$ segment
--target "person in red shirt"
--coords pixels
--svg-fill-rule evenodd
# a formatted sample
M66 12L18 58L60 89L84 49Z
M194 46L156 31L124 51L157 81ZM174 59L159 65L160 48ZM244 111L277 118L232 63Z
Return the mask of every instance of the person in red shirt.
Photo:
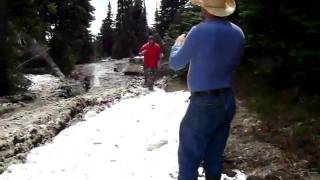
M144 56L144 67L145 81L145 85L151 90L153 90L154 83L156 79L156 77L157 71L160 65L160 60L163 56L162 50L159 44L155 42L155 38L153 36L149 36L148 41L147 43L142 46L139 52L140 55Z

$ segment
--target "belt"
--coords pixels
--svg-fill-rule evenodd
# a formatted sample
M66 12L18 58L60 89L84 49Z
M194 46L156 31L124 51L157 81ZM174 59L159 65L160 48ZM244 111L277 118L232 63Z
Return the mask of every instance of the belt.
M214 95L218 95L230 90L232 88L224 88L222 89L218 89L205 91L193 92L190 94L193 96L199 96Z

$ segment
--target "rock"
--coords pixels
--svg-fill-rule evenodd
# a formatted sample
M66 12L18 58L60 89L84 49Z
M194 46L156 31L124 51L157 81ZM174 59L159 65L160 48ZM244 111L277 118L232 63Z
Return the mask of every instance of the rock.
M39 133L40 134L35 134L31 135L30 139L31 137L31 143L34 145L32 146L36 146L41 143L42 143L43 137L43 135Z
M118 68L114 68L114 72L120 72Z
M9 103L10 101L8 97L0 97L0 101L1 105L3 103Z
M18 143L16 144L15 145L14 154L19 154L27 151L29 149L22 143Z
M128 64L124 69L124 75L129 76L142 76L144 75L143 68L141 65L133 64Z
M256 176L250 176L246 179L249 180L264 180L264 178Z
M243 121L244 126L245 125L249 125L251 121L251 119L249 118L245 118Z
M37 98L36 94L28 92L23 94L17 95L6 97L8 98L10 102L14 103L18 103L22 101L23 102L29 102L35 100Z
M166 140L162 140L158 142L158 143L150 145L147 149L148 151L152 151L158 149L167 144L168 144L168 141Z
M260 133L265 134L270 133L270 129L269 126L265 125L261 125L258 130L259 130Z
M237 173L233 170L229 169L226 169L224 173L230 177L235 177Z
M38 129L34 127L29 127L28 132L29 130L29 134L33 135L38 133Z
M264 179L267 180L280 180L283 179L278 177L278 176L271 174L267 174L269 175L266 175Z
M36 94L32 93L26 93L22 95L22 101L32 101L36 99L37 98Z
M123 70L126 66L126 64L122 63L117 63L119 64L115 64L114 72L122 72Z
M26 160L27 154L28 153L21 153L17 155L17 158L22 161Z
M129 59L129 62L132 63L142 64L144 59L144 57L142 56L136 56L134 57Z
M5 168L0 165L0 174L2 174L4 172Z
M25 137L20 133L15 133L13 141L14 145L15 144L21 143L25 141Z
M254 134L254 128L252 127L246 127L243 132L244 136L250 136Z
M94 142L93 145L102 145L104 143L100 142Z
M89 91L89 90L91 87L92 82L91 84L92 77L88 76L86 76L83 81L84 87L86 92Z
M81 94L85 92L85 87L79 82L75 81L71 81L66 84L67 85L60 86L59 90L55 93L55 96L61 97L67 99L71 97L74 97Z

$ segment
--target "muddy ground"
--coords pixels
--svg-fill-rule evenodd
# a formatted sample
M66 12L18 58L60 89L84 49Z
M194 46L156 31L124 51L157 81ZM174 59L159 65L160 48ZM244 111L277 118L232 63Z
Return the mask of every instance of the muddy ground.
M55 136L66 127L78 121L82 121L84 116L92 111L98 112L118 101L124 95L128 93L135 96L143 95L149 92L142 87L142 76L124 76L123 70L128 62L126 59L122 61L109 61L77 66L75 73L72 74L73 78L79 81L83 81L89 74L90 86L89 92L85 92L85 87L77 88L70 88L70 86L80 87L73 83L69 84L58 79L53 80L49 78L50 83L45 81L39 84L40 87L31 90L31 94L36 94L36 99L29 102L21 102L13 103L9 106L15 107L0 115L0 174L11 164L24 161L27 153L33 148L51 140ZM295 158L294 154L282 150L278 147L266 142L260 141L258 137L264 134L266 130L262 126L260 121L256 115L248 111L242 102L238 100L238 112L232 126L231 134L225 156L225 170L227 174L231 176L233 169L240 169L248 175L248 179L293 180L298 180L302 179L311 180L319 180L320 178L318 174L307 169L306 160ZM184 80L177 78L168 82L164 78L157 84L162 87L167 84L166 90L171 91L186 90ZM3 101L0 105L6 105L11 104Z
M55 136L62 130L71 124L83 120L84 114L90 110L101 111L105 107L110 105L121 98L125 94L130 93L138 95L143 91L136 87L141 87L142 78L138 76L124 76L122 70L128 63L128 60L120 61L108 61L90 64L78 65L72 75L72 79L66 80L61 80L50 75L27 75L28 78L34 82L27 93L21 96L11 97L2 97L0 103L1 108L0 119L0 174L11 164L23 162L28 152L33 148L51 140ZM87 93L84 82L88 79L90 88Z

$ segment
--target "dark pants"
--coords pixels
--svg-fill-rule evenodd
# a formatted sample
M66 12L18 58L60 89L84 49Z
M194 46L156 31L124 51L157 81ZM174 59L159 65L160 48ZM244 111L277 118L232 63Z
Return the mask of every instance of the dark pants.
M180 126L180 137L178 157L179 159L179 180L197 180L199 166L203 163L204 168L207 179L220 179L223 166L223 154L229 134L230 124L235 114L235 101L233 93L231 89L214 94L199 96L192 95L190 99L190 103L185 116Z
M145 84L149 89L153 89L153 87L157 77L157 69L144 67L144 74L145 80Z

